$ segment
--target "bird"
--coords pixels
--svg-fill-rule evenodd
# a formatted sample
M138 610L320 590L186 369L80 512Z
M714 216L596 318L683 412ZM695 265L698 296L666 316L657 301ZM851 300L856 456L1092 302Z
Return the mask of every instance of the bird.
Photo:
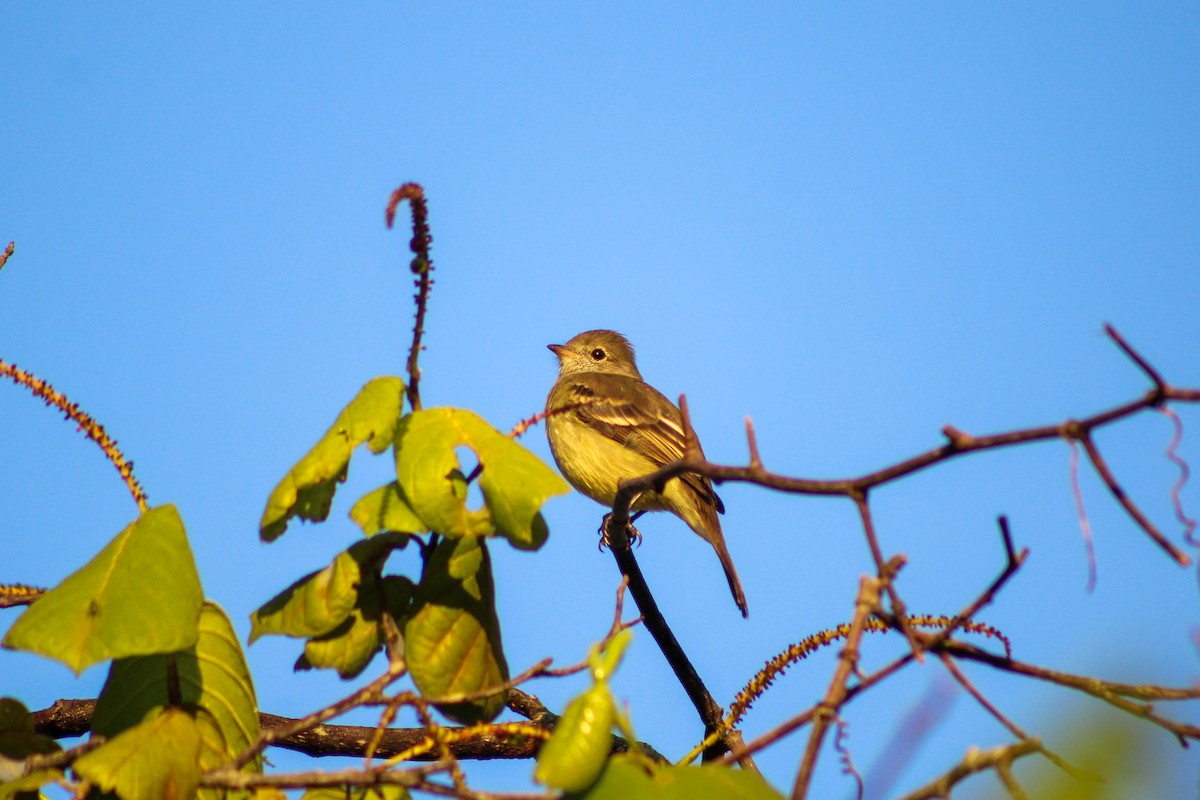
M611 508L621 479L644 476L685 456L685 438L681 413L670 400L644 380L636 364L634 348L626 337L612 330L590 330L578 334L564 344L547 345L559 360L559 373L546 401L546 431L553 457L567 481L582 494ZM669 480L660 491L647 491L636 498L631 507L633 511L667 511L678 517L713 547L721 563L733 598L744 618L749 616L744 591L726 544L718 516L725 508L708 478L689 472Z

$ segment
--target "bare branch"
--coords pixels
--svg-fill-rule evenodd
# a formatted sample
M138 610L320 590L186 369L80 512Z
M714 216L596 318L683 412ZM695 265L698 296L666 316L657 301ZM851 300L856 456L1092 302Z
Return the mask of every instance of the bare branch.
M794 785L792 795L793 800L801 800L807 796L817 757L829 725L846 699L848 680L856 672L861 640L868 618L879 609L879 596L881 585L885 579L881 577L872 578L864 576L861 580L850 632L845 646L840 654L837 668L825 696L816 710L813 726Z

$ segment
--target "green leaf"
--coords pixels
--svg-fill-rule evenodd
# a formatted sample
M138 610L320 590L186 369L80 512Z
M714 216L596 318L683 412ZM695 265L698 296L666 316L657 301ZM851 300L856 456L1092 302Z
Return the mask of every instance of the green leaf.
M344 622L356 606L361 578L360 565L350 552L344 551L337 555L329 566L303 577L251 614L252 627L249 639L251 644L264 634L276 634L298 637L317 636L329 632Z
M380 612L381 590L384 604L398 625L402 625L411 603L414 591L413 583L402 576L384 576L381 581L371 574L363 583L359 590L357 604L347 619L334 630L320 637L311 639L305 644L304 652L295 665L295 669L335 668L343 679L351 679L361 673L384 643Z
M106 790L115 792L123 800L162 800L166 798L189 798L194 796L199 781L202 738L197 722L185 711L175 708L151 710L144 721L118 735L74 762L73 769L77 774Z
M396 432L397 477L401 493L429 529L450 536L478 535L496 532L507 537L514 546L524 549L537 549L545 540L548 530L538 511L548 498L569 491L569 487L536 456L495 429L471 411L452 408L437 408L415 412L403 418ZM479 478L486 508L468 510L466 488L455 447L470 446L483 468Z
M535 780L551 788L578 792L592 785L601 773L612 745L611 730L616 717L615 703L608 685L602 682L594 685L571 702L555 727L550 739L540 751L534 775Z
M22 760L34 754L46 754L59 751L61 747L52 738L37 734L33 718L25 705L13 697L0 698L0 756Z
M380 377L370 380L340 413L332 426L302 459L295 464L270 494L260 525L260 538L265 541L273 541L284 532L290 519L297 515L303 520L322 521L327 518L337 483L345 480L351 455L357 446L365 442L375 454L383 452L392 442L402 408L404 385L397 377Z
M194 645L203 593L182 521L174 505L164 505L145 512L115 537L92 560L30 606L14 623L3 639L3 646L36 653L64 663L78 675L96 662L132 656L177 651Z
M215 603L205 602L200 621L200 633L196 646L174 655L182 703L208 712L216 723L225 744L227 760L259 737L259 719L253 684L236 634L225 613ZM111 737L134 726L151 710L168 702L169 656L158 655L117 660L113 663L93 716L92 729L94 734ZM256 759L247 768L261 772L261 761Z
M304 638L324 635L341 626L360 603L361 585L365 576L376 574L393 550L405 548L409 540L408 534L386 533L355 544L338 555L328 567L301 578L251 615L252 628L250 642L265 634L278 634Z
M610 759L598 783L585 794L569 794L569 798L585 798L589 800L640 800L647 797L656 800L782 800L782 796L771 787L760 775L750 771L721 766L669 766L656 768L648 775L646 762L630 755L618 755Z
M419 533L429 529L411 508L400 492L398 483L393 481L363 496L350 510L349 516L363 531L367 537L385 531Z
M404 628L406 659L415 684L424 695L433 698L500 687L508 680L508 668L502 651L499 621L495 612L493 583L489 556L484 541L473 537L441 540L430 558L415 596L414 609ZM449 718L467 724L492 720L504 707L504 691L499 691L486 699L438 705L439 709Z

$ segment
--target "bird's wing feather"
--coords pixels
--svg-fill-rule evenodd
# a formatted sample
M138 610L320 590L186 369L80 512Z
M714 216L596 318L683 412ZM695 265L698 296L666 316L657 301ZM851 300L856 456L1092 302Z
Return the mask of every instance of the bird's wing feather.
M685 439L680 412L667 398L648 384L626 376L594 373L573 376L567 391L580 406L572 412L591 428L612 440L646 455L658 468L684 457ZM719 513L724 513L724 506L707 478L689 473L681 476L681 480L714 505ZM625 383L640 383L636 404L627 399L631 393Z

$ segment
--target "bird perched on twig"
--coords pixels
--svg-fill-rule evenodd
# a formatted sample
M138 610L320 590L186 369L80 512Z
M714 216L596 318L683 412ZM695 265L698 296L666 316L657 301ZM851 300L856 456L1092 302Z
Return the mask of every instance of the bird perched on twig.
M546 400L546 429L553 456L566 479L581 493L611 508L620 480L646 475L685 456L685 438L680 411L670 400L644 381L636 365L633 347L623 335L610 330L593 330L578 334L563 345L548 345L559 359L559 375ZM725 509L708 478L688 472L668 481L661 491L644 492L631 504L634 511L668 511L683 520L692 530L712 545L721 561L733 597L744 617L748 615L744 592L727 548L718 517Z

